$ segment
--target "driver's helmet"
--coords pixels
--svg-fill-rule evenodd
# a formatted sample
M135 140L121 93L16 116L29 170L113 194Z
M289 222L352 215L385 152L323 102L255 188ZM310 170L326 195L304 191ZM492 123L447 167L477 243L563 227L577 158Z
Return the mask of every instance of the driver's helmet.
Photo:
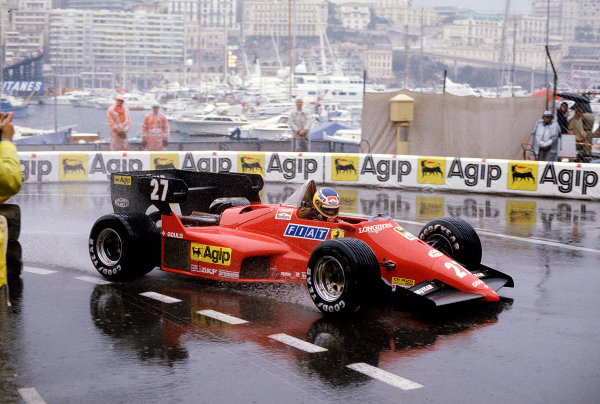
M323 221L335 221L339 215L340 202L338 194L335 190L329 187L322 187L313 195L313 205L316 214L316 218Z

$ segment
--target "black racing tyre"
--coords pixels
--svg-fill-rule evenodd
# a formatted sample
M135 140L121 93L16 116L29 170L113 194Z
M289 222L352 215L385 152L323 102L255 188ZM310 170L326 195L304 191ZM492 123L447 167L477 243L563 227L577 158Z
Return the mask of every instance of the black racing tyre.
M463 219L449 217L434 220L425 225L419 234L419 238L438 250L460 263L467 265L476 265L480 264L482 255L482 249L480 240L474 228L468 222Z
M307 266L307 284L310 295L316 306L324 313L331 316L343 316L350 315L357 311L368 299L381 280L378 262L374 253L364 241L352 238L343 238L327 240L317 246L313 252Z
M0 204L0 215L5 217L7 221L8 231L8 241L14 241L18 240L20 234L21 224L21 214L20 207L15 204Z
M154 222L147 215L140 213L129 213L125 214L109 214L98 219L91 229L89 240L89 251L92 262L100 274L111 281L126 280L145 275L160 264L160 235Z

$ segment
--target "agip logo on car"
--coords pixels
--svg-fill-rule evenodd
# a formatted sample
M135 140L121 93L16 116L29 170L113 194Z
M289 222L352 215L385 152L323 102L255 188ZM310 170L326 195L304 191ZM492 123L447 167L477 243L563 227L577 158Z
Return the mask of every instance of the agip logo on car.
M207 245L196 243L191 243L190 252L190 256L191 260L196 261L215 264L228 266L231 264L232 250L229 248L219 246L215 246Z
M507 189L519 190L536 191L537 187L537 183L538 167L537 163L526 163L522 161L517 162L509 162L509 169L507 183Z
M358 155L332 155L331 159L332 163L332 181L358 181L358 168L359 162Z
M87 172L88 154L60 154L60 160L59 181L87 181Z
M420 158L419 163L417 179L418 183L425 184L432 184L443 185L445 182L445 170L446 160L438 158Z

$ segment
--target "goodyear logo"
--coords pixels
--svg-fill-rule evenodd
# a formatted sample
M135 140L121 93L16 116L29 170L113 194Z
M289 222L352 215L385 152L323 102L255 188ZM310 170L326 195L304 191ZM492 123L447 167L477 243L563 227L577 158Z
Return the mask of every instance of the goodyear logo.
M427 184L434 184L443 185L445 182L445 168L446 160L437 158L420 158L419 161L418 175L417 176L418 183Z
M345 234L343 230L337 229L333 229L331 234L331 238L333 239L344 238L344 234Z
M299 238L309 239L314 240L325 240L329 232L329 229L320 227L300 225L290 223L286 228L284 236Z
M538 167L537 163L526 163L521 161L519 162L510 162L509 165L508 181L507 186L508 189L534 191L537 189L537 174Z
M60 154L60 164L62 169L59 172L59 181L87 181L87 170L88 156L85 154Z
M130 186L132 182L131 177L132 176L115 175L113 180L114 184L119 185L123 185Z
M256 153L252 154L244 153L239 153L239 160L238 164L240 169L238 171L242 173L250 173L259 174L264 176L264 153Z
M164 154L166 153L151 153L151 168L156 170L167 169L176 169L178 165L178 154L174 153Z
M332 155L332 181L358 181L358 173L357 168L359 163L358 159L358 155Z
M409 240L414 240L419 239L411 233L406 230L400 226L396 226L398 227L394 227L394 229L396 232Z
M397 277L392 277L392 284L395 285L399 285L403 287L412 287L415 285L415 281L416 280L412 279Z
M228 266L231 264L232 250L228 248L217 246L205 245L197 243L191 243L191 247L190 254L191 260Z

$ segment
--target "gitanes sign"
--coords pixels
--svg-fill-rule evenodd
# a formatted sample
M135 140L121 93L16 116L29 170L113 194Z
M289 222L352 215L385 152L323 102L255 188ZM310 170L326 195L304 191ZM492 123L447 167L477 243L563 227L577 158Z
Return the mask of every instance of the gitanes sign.
M67 152L19 153L25 183L52 182L107 181L112 172L175 168L203 172L235 172L261 174L266 182L285 183L301 183L312 178L318 183L398 188L403 187L489 193L501 193L536 196L550 196L583 199L600 199L600 164L559 163L438 157L364 154L247 152L246 152Z
M34 91L38 92L43 91L43 81L2 81L3 91L7 93L14 92L30 92Z

